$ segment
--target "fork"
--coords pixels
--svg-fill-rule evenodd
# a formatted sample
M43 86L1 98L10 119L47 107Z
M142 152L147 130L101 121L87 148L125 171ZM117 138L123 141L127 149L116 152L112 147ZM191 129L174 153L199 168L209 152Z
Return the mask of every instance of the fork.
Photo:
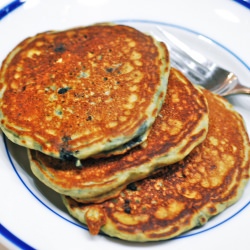
M156 28L151 30L150 33L153 36L158 40L160 40L167 44L170 54L171 66L176 68L180 70L192 83L200 85L209 90L222 96L226 96L234 94L250 94L250 88L241 84L238 78L234 73L220 67L216 64L190 48L182 42L176 38L176 37L160 27L156 25Z

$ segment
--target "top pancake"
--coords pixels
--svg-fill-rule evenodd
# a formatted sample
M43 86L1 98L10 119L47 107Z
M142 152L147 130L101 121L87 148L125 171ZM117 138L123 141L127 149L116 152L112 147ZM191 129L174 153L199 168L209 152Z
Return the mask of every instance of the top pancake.
M3 63L0 74L0 110L1 128L10 140L23 146L37 150L54 157L63 159L74 158L83 159L101 152L111 150L145 134L149 129L157 116L166 93L169 71L169 55L165 45L142 33L130 27L119 25L102 24L72 29L64 31L47 32L28 38L19 44L7 57Z
M31 168L34 174L42 181L57 192L71 196L83 202L99 202L116 195L128 184L132 182L146 177L151 174L154 170L167 164L171 164L184 158L191 150L205 139L208 127L208 109L206 100L201 91L197 89L177 70L171 69L169 79L167 95L159 115L153 125L147 140L143 147L137 146L125 154L107 158L82 160L82 168L77 168L73 162L62 161L33 150L29 153Z
M239 199L250 176L250 142L242 118L232 107L228 102L204 89L203 91L208 101L209 110L209 127L207 138L188 155L184 160L161 169L162 170L143 180L130 184L116 199L112 199L99 204L93 204L85 205L77 202L67 197L62 197L70 213L82 222L87 224L92 234L97 234L100 229L108 235L131 241L152 241L168 239L178 235L197 226L204 225L210 217L221 212Z

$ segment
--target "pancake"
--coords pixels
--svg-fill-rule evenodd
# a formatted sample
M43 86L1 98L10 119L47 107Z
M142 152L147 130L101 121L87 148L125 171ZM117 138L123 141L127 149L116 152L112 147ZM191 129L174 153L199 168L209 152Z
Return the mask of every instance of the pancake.
M59 193L74 197L76 200L87 203L90 202L100 202L104 200L115 196L130 183L144 178L148 176L157 169L167 164L171 164L180 160L190 153L192 149L198 145L205 139L208 128L208 109L206 100L202 92L193 85L177 70L171 68L169 79L167 95L161 111L153 125L149 135L145 143L134 148L122 155L114 156L107 158L93 159L89 158L81 161L83 167L76 167L73 161L64 161L50 157L38 151L30 150L29 155L30 163L32 171L35 175L39 179L52 189Z
M108 152L129 142L135 140L139 143L146 139L149 129L157 116L162 105L166 92L170 67L169 62L169 56L166 46L161 42L156 41L153 37L146 35L135 29L127 26L107 24L101 24L85 27L81 27L63 31L52 31L41 33L33 37L28 38L15 47L3 62L0 73L0 117L2 130L11 141L23 146L40 151L55 158L66 159L83 159L102 152ZM131 147L124 147L121 152L125 149Z
M195 227L204 225L210 217L217 215L239 199L250 176L250 150L249 139L241 116L233 110L231 105L225 100L206 90L203 91L208 101L209 111L209 129L206 140L198 146L184 159L177 163L164 167L153 175L143 180L130 184L117 198L106 201L100 204L85 204L79 203L69 197L63 196L63 200L70 214L89 227L90 233L97 234L100 230L108 235L130 241L155 241L169 239Z

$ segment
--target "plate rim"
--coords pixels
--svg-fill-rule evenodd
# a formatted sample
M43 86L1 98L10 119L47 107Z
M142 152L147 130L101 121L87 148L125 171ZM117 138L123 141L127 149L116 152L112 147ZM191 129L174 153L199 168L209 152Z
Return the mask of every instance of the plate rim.
M207 36L197 31L191 29L184 26L172 23L151 20L135 19L118 19L113 21L117 23L124 22L133 22L155 24L171 27L179 29L186 31L195 35L201 35L207 38L213 42L213 43L221 48L227 52L231 55L242 65L247 69L250 70L250 65L249 65L244 61L236 54L225 46L217 41L213 38ZM0 230L3 236L10 241L10 242L19 247L25 247L25 249L35 249L28 244L20 239L7 229L8 228L2 225L4 224L0 224ZM217 225L214 225L213 227L205 229L204 231L199 232L195 232L194 234L179 236L175 237L174 239L190 237L194 235L200 234L207 231L212 229L226 222L237 215L237 214L241 212L247 207L250 205L250 199L241 209L234 214L228 218L224 220ZM12 1L9 5L13 3L17 4L15 8L8 12L4 17L10 14L12 10L14 10L25 3L25 1L15 0L16 1ZM44 205L49 209L52 210L37 197L32 192L23 181L17 171L15 169L15 171L19 178L25 186L32 194L37 199ZM9 157L9 155L8 146L7 148L6 142L4 142L5 150L8 156L8 158L12 166L15 168L10 155ZM61 217L61 216L54 211L53 212L55 213ZM4 133L2 137L5 137ZM0 19L1 21L1 17L0 15ZM68 221L71 223L73 222ZM3 8L0 11L1 14L1 11ZM62 218L65 219L67 218Z

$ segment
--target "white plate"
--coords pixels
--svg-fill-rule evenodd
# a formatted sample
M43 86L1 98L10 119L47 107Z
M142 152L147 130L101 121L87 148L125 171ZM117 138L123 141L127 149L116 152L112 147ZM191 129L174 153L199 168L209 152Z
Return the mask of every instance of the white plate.
M249 10L233 1L223 0L204 1L196 0L176 1L146 0L137 1L94 0L46 1L30 0L0 20L0 63L9 51L24 38L46 30L57 29L64 29L75 26L79 26L106 21L114 21L134 26L146 32L153 25L159 25L177 35L184 41L220 64L235 72L244 84L250 86L250 35L249 31L250 19ZM250 183L248 184L242 197L238 202L219 215L209 221L204 227L193 230L175 239L156 243L130 243L100 235L95 237L90 236L87 230L75 220L69 216L58 195L46 187L35 178L30 171L25 149L11 143L0 133L0 196L1 200L0 211L1 228L0 247L29 249L29 247L44 249L139 249L142 247L160 249L198 249L237 249L246 250L249 246L250 216ZM250 131L250 96L239 95L227 98L244 117L248 131Z

